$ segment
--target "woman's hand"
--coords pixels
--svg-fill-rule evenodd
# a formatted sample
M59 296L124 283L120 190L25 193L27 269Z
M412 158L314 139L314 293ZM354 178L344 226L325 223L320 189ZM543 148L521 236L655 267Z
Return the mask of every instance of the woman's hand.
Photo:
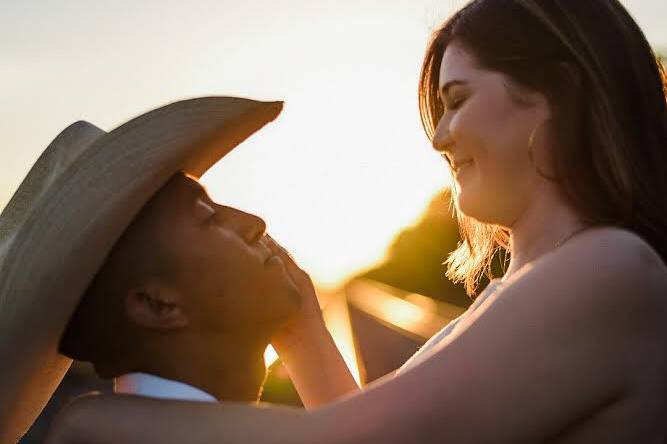
M287 369L304 405L311 408L326 404L341 396L357 389L358 387L340 354L324 322L313 283L308 274L299 267L285 249L267 235L267 243L272 252L281 258L290 277L298 289L301 296L301 308L298 315L284 325L274 336L271 341Z
M299 342L304 338L311 337L314 330L319 330L325 328L321 310L319 304L314 286L310 277L307 273L298 266L290 254L272 238L266 235L266 245L271 249L272 253L279 257L282 261L290 278L298 289L301 299L301 307L297 315L285 325L281 329L272 339L273 346L283 349L292 346Z

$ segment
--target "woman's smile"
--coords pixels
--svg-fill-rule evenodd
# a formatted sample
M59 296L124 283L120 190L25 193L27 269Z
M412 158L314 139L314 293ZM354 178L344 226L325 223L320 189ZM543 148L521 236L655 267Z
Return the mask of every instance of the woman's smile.
M454 173L457 180L462 176L463 172L468 170L468 169L474 165L474 161L471 159L463 161L459 164L454 164L456 165L452 167Z

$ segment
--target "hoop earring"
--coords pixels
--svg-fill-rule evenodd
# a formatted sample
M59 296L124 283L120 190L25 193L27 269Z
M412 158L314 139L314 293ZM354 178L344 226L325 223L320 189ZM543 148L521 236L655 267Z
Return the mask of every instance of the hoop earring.
M536 133L540 125L537 125L531 132L528 139L528 156L531 163L535 168L538 174L544 178L551 181L558 182L558 178L554 176L551 176L543 172L537 165L534 160L534 156L533 149Z
M531 163L535 166L533 151L533 148L535 136L538 128L538 126L535 126L533 130L531 132L528 139L528 156ZM539 169L538 167L538 171L539 173Z

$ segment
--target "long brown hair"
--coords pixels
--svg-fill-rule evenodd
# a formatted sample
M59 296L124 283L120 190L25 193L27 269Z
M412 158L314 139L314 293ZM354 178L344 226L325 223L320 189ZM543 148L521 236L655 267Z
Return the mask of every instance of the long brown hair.
M474 0L456 13L433 35L424 59L419 85L419 101L422 123L430 140L444 111L437 95L439 70L445 48L454 40L473 55L480 67L502 73L517 84L543 93L553 108L552 127L559 140L549 158L556 176L547 178L555 181L567 202L591 225L614 225L631 230L646 240L667 263L667 75L664 67L654 53L641 30L618 0ZM492 278L491 264L496 251L508 248L509 232L503 227L481 223L456 211L463 241L447 260L447 276L457 282L464 282L467 293L473 294L482 275Z

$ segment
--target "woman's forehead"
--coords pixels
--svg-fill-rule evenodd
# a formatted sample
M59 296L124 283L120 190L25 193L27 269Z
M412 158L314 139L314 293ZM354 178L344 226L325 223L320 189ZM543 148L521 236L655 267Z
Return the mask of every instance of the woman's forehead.
M470 53L466 51L459 45L455 43L450 43L445 50L440 67L439 74L439 89L441 89L449 82L456 80L463 81L472 76L474 73L476 66L474 57Z

